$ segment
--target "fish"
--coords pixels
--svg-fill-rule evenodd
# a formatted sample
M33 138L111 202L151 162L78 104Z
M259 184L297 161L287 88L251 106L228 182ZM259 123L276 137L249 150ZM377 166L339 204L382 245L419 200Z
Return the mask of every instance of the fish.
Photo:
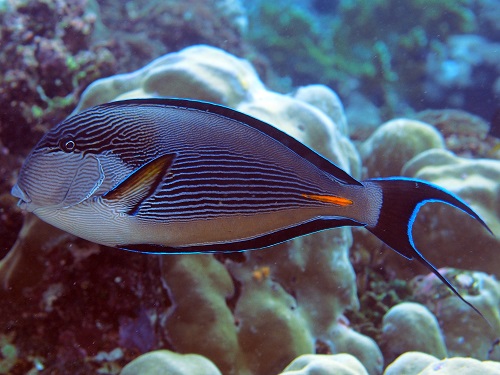
M460 198L436 185L420 180L401 177L375 178L359 181L327 159L272 125L224 106L197 100L173 98L123 100L101 104L69 117L48 131L29 154L19 172L18 180L10 192L19 199L18 207L33 213L43 220L65 231L98 244L142 253L171 254L237 252L268 247L303 235L343 226L364 227L403 257L418 260L440 279L455 295L482 316L479 310L463 298L450 282L415 247L412 235L412 228L419 209L427 202L443 202L464 211L492 233L485 222Z

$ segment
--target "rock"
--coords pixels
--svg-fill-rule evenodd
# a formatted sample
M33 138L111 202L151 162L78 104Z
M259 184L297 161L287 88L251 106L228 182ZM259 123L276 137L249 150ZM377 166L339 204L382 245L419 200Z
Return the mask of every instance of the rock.
M454 295L433 275L415 278L411 284L415 298L425 305L433 312L440 323L449 356L470 356L481 360L488 359L500 360L500 349L493 345L500 331L500 283L493 277L481 272L465 271L448 268L440 269L440 271L457 289L465 299L479 309L488 322Z
M337 94L324 85L309 85L297 89L293 96L298 99L310 104L316 107L329 116L335 123L342 134L347 136L348 129L347 120L344 111L344 107Z

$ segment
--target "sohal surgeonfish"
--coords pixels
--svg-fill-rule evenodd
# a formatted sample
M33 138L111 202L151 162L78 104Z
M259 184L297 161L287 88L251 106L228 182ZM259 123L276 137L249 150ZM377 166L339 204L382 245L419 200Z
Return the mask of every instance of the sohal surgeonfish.
M441 201L463 210L489 230L479 216L461 199L438 187L423 181L403 178L383 178L358 181L323 157L273 126L249 116L222 106L198 101L179 99L147 99L114 102L96 106L69 118L56 126L44 136L26 159L11 193L20 199L19 206L33 213L46 222L85 239L108 246L148 253L200 253L241 251L266 247L303 235L340 226L363 226L400 254L409 259L416 258L426 266L459 297L476 311L415 247L412 238L412 227L419 208L427 201Z

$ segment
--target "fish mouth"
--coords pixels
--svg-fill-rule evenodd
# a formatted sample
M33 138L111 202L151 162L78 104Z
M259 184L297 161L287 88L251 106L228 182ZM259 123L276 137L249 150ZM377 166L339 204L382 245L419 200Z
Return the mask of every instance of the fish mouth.
M17 184L16 184L12 187L11 192L11 194L16 197L19 198L18 205L21 209L26 209L27 207L32 201L28 194Z

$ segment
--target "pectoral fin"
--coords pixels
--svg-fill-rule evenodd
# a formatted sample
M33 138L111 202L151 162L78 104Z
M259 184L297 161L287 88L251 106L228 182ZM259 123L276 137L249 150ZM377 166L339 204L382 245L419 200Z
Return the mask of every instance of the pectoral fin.
M134 215L138 210L142 202L148 197L153 194L164 176L172 164L176 154L167 154L154 159L138 169L110 191L103 195L103 199L110 201L118 201L126 207L128 215Z

